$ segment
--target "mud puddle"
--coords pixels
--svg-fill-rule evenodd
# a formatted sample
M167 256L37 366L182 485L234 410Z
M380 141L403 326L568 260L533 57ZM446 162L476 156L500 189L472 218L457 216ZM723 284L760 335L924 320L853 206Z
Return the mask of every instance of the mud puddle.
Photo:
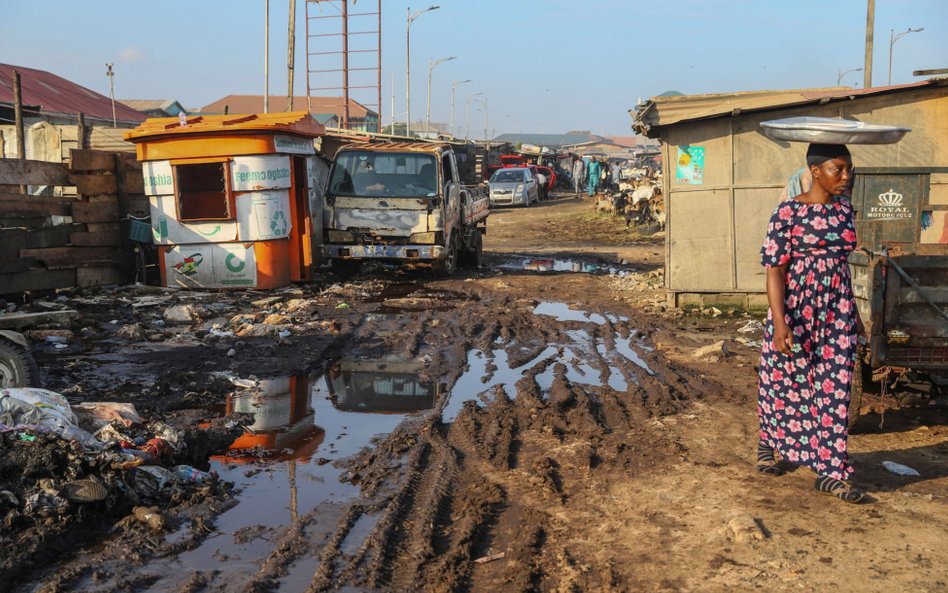
M578 273L617 275L623 276L629 272L624 267L613 265L607 265L575 259L537 258L520 257L506 261L498 266L503 269L547 273L553 272L560 273Z

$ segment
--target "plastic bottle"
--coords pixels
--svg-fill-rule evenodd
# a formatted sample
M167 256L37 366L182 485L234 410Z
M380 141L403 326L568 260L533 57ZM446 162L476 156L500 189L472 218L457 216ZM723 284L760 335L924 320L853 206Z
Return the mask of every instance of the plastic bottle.
M177 478L184 482L189 482L199 484L209 483L214 479L213 475L207 472L204 472L193 467L185 465L178 465L171 468L172 471Z

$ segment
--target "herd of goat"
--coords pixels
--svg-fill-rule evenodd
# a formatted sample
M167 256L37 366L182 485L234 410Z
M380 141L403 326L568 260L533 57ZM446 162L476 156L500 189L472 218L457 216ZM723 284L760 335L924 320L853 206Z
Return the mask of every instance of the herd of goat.
M660 184L650 179L644 179L640 181L622 182L618 186L618 190L608 190L595 196L595 211L606 213L624 218L626 223L626 227L639 226L658 226L659 230L664 230L666 219L665 206Z

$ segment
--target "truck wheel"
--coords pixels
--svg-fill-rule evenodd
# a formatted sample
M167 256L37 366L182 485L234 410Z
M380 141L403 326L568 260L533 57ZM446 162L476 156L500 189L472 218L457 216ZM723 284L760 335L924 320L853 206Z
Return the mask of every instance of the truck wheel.
M38 365L30 353L18 345L0 339L0 388L27 387L40 387Z
M358 274L361 268L361 261L357 260L335 259L330 259L330 268L333 273L343 279L348 279Z
M858 432L858 426L861 414L861 409L864 393L864 388L866 375L871 373L871 368L861 358L857 358L855 366L853 371L851 383L851 396L848 410L847 425L849 432Z
M471 246L464 252L460 263L463 267L467 267L477 269L481 267L482 260L483 238L482 234L476 230L474 237L471 241Z
M433 267L436 274L440 276L448 276L452 274L456 271L458 262L458 256L457 233L455 233L450 240L447 246L445 256L440 260L435 263Z

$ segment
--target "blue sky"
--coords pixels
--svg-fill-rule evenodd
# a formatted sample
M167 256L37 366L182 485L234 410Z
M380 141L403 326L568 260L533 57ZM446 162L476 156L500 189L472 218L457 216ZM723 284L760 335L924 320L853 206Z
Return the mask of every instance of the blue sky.
M492 133L515 132L559 133L580 128L603 134L630 135L628 109L641 99L672 89L692 93L835 86L840 70L863 67L866 0L694 0L690 2L650 0L434 0L441 8L422 15L411 26L412 76L412 120L424 119L428 60L457 56L433 69L431 121L449 121L452 80L473 80L456 88L456 126L464 126L468 94L483 92ZM117 98L175 98L188 107L205 105L227 94L263 94L264 0L165 0L161 2L98 0L4 0L4 33L0 38L0 62L48 70L108 95L105 62L115 62ZM890 32L924 26L924 31L907 35L895 44L892 83L913 82L912 70L948 67L948 3L944 0L876 0L873 83L886 84ZM382 75L382 122L390 120L393 76L396 119L403 120L405 111L405 1L383 0ZM287 0L270 0L270 94L286 94ZM296 94L305 95L305 0L298 0ZM471 105L471 132L483 135L484 114L476 100ZM847 74L843 84L862 86L862 72ZM357 0L353 12L376 6L374 0ZM415 1L412 11L431 5Z

